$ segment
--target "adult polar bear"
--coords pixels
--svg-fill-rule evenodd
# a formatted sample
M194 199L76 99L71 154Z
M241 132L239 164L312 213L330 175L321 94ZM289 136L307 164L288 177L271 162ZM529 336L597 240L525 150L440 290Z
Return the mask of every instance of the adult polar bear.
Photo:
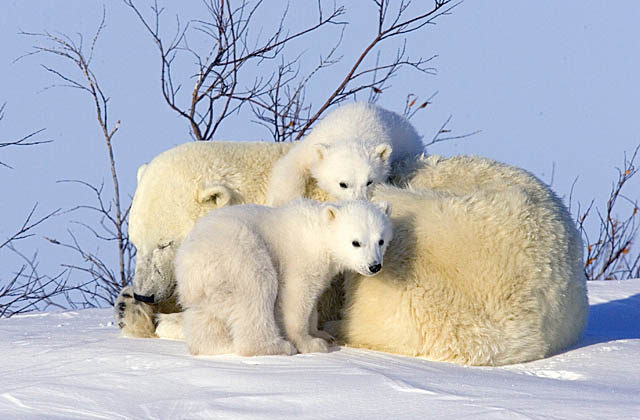
M369 190L374 184L386 182L391 164L402 159L419 156L424 153L424 145L420 137L408 120L397 114L373 104L363 103L351 103L340 107L330 113L320 121L303 141L297 142L285 156L277 161L273 168L267 194L267 205L281 205L295 198L304 196L307 181L311 176L320 188L336 200L363 199L369 198Z
M255 205L231 206L208 213L197 222L178 250L176 257L176 276L179 302L184 309L184 336L192 354L220 354L234 352L244 356L317 352L327 352L329 335L317 329L316 303L319 297L329 286L333 277L344 271L357 272L365 276L372 276L379 272L383 263L383 255L392 236L389 204L381 203L380 207L363 200L325 203L304 199L299 199L277 208Z
M456 157L447 159L431 156L399 161L391 169L391 182L406 189L380 187L373 192L373 198L392 202L394 235L385 257L385 266L375 278L365 279L358 277L346 283L342 314L331 305L323 319L343 319L329 326L345 344L463 364L494 365L522 362L548 356L577 341L584 330L588 310L580 236L566 208L549 188L526 171L480 157ZM159 155L143 171L134 200L130 222L131 239L139 251L135 282L148 280L140 276L139 264L152 264L147 268L157 274L156 296L171 296L176 285L172 272L173 258L159 259L165 249L177 246L198 218L211 208L243 202L264 202L268 174L275 161L285 153L289 145L268 143L213 143L187 143ZM126 325L124 333L139 336L155 336L154 313L158 308L133 300L123 291L118 303L128 303L122 316ZM202 200L207 185L216 185L214 199ZM317 189L310 183L307 193L316 195Z
M387 200L393 204L394 238L386 254L386 264L379 276L368 280L358 276L347 285L343 319L327 328L350 345L444 361L475 365L503 365L538 359L556 353L577 341L585 329L588 310L581 238L566 208L554 193L527 172L486 159L467 157L447 159L432 156L421 161L415 171L406 178L411 188L379 187L373 194L375 199Z

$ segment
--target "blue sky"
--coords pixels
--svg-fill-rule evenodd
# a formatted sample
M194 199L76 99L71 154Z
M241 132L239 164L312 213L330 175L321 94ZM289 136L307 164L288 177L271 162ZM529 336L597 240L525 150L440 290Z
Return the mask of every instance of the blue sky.
M435 25L410 35L407 46L411 56L439 55L433 62L438 74L433 77L406 70L392 80L392 88L383 94L379 104L401 112L408 92L425 98L438 91L433 104L411 120L421 134L429 140L448 116L453 115L451 126L458 134L482 130L469 139L441 143L428 151L437 155L478 154L525 168L548 183L554 170L552 187L559 195L567 198L572 184L578 176L574 198L585 204L594 199L604 202L625 152L630 153L640 142L640 49L640 2L631 1L616 2L615 7L597 1L529 2L467 0ZM58 207L67 208L92 200L90 194L76 186L55 182L64 179L79 179L98 184L104 179L107 192L111 189L104 145L89 97L71 89L45 89L56 81L40 66L41 62L68 72L70 68L52 57L38 56L13 61L30 50L35 40L18 34L20 30L92 34L100 20L103 3L72 0L61 2L5 0L0 18L0 38L3 46L0 61L0 103L7 102L4 121L0 122L0 141L16 138L40 128L47 129L38 138L54 142L31 148L3 149L0 159L15 169L0 168L0 213L0 239L13 232L36 201L42 213ZM111 117L122 121L114 143L124 198L134 193L136 167L171 147L189 140L188 125L169 110L161 98L158 79L159 63L154 44L122 1L107 2L107 26L96 48L95 71L109 97ZM349 22L340 51L344 62L319 76L306 93L314 105L321 103L338 76L372 36L376 22L373 2L348 2L345 18ZM38 236L21 245L28 252L39 248L43 267L56 267L64 257L52 251L40 236L64 236L71 219L93 220L66 214L39 228ZM335 43L340 32L334 27L293 44L290 55L301 53L303 70L312 67ZM228 120L214 138L229 140L269 140L269 132L251 121L250 112ZM292 31L316 19L315 2L290 4L288 24ZM167 10L166 29L170 33L174 14L179 13L183 21L203 15L202 3L194 0ZM270 2L257 23L267 31L282 10ZM640 199L640 179L627 188L629 199ZM398 44L383 45L383 57L394 55Z

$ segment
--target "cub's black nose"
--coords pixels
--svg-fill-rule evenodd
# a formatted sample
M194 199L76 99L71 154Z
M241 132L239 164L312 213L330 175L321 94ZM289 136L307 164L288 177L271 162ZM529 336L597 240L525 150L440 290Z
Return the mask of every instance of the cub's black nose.
M382 267L381 264L376 264L368 267L369 271L372 273L377 273L381 268Z

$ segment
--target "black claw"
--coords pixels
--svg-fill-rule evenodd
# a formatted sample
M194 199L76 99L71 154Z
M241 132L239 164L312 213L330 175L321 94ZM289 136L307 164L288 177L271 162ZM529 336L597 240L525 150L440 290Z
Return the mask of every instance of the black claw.
M126 308L126 304L125 302L121 302L117 305L118 311L123 312L124 312Z
M126 298L132 298L133 296L131 294L127 293L123 293L122 296Z

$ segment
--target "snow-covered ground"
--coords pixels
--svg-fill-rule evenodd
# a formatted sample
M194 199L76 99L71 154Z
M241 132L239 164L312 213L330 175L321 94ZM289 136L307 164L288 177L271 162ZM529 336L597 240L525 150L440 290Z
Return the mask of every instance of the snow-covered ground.
M340 348L328 354L246 358L235 356L191 357L182 342L119 337L109 309L54 313L35 313L0 320L0 419L98 418L111 419L180 419L184 418L273 419L305 418L332 419L571 419L640 419L640 280L624 281L588 282L591 311L586 335L578 345L554 357L529 363L498 368L467 367L350 348Z

